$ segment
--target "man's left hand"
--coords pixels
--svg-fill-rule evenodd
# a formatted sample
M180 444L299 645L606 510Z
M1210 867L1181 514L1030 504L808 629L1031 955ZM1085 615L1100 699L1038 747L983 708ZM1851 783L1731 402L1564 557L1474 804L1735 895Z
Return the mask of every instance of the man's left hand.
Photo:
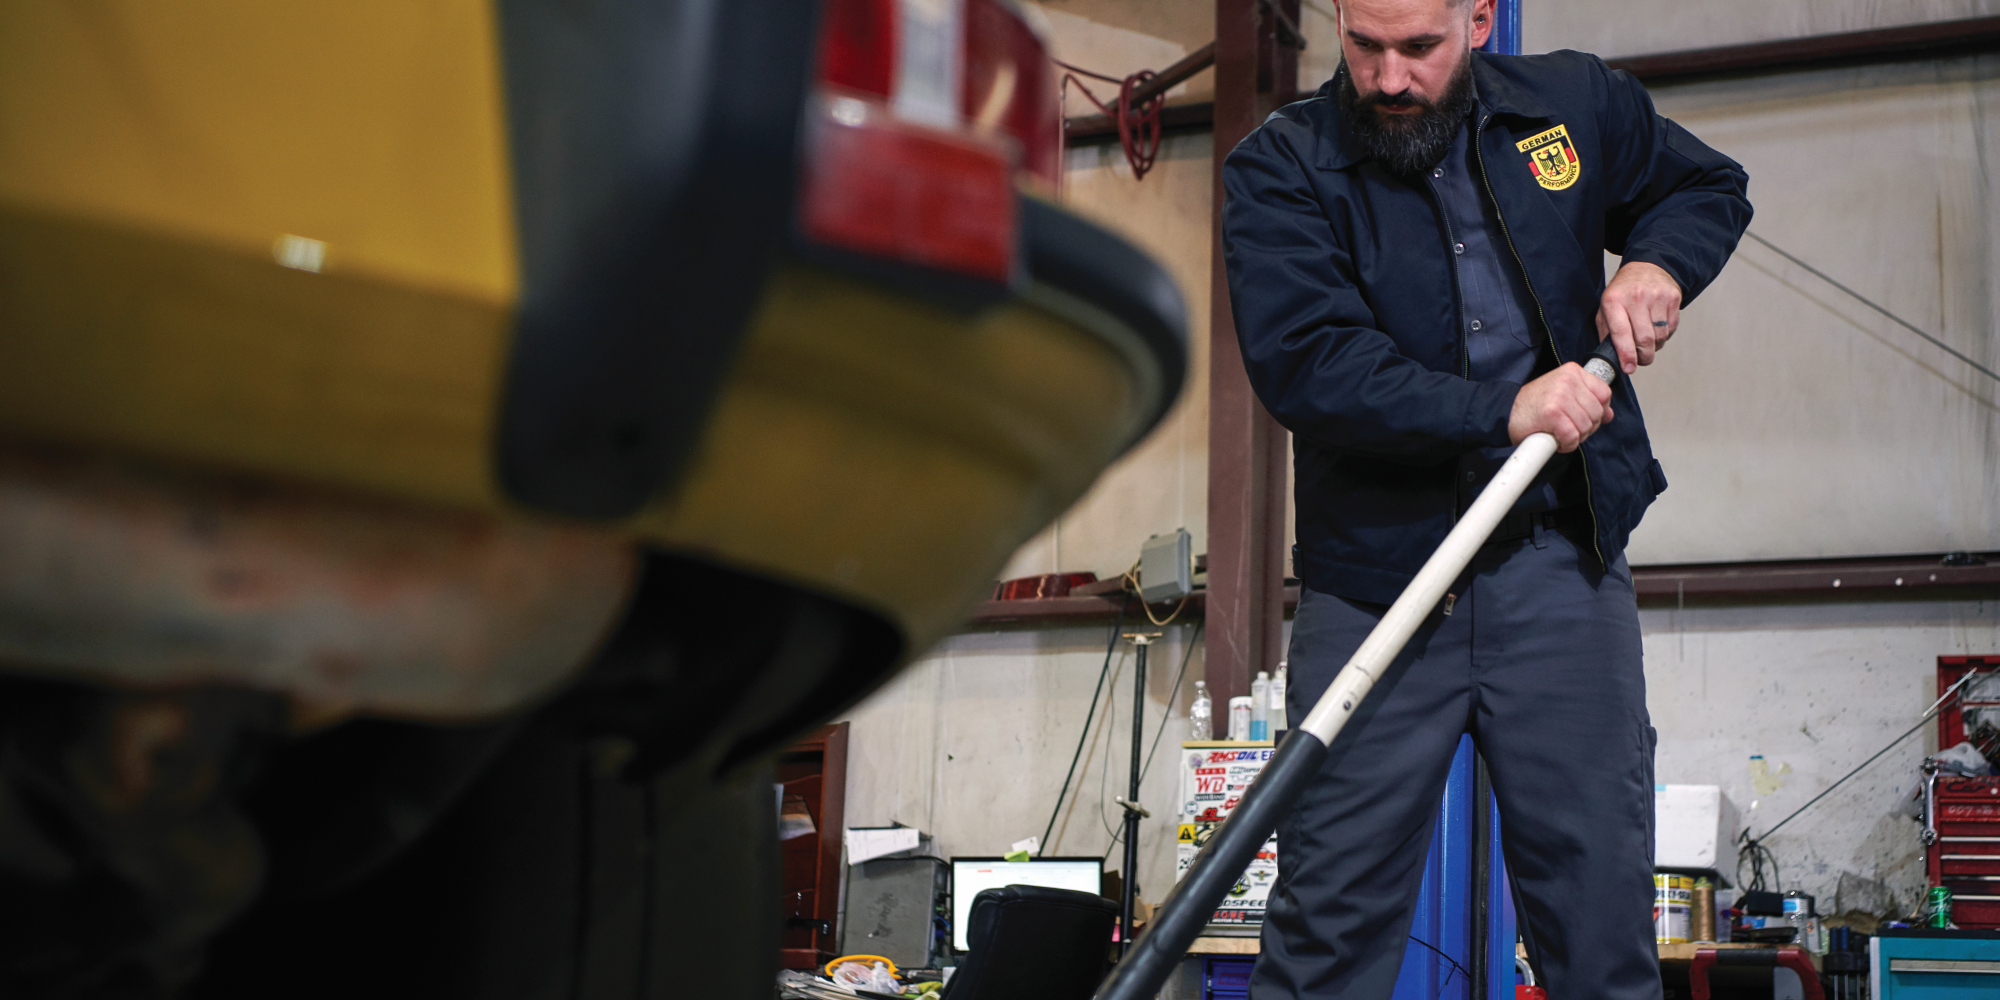
M1638 366L1651 365L1657 352L1677 329L1681 300L1681 288L1668 271L1651 263L1636 261L1621 265L1601 296L1596 323L1601 340L1608 337L1615 342L1624 373L1630 375Z

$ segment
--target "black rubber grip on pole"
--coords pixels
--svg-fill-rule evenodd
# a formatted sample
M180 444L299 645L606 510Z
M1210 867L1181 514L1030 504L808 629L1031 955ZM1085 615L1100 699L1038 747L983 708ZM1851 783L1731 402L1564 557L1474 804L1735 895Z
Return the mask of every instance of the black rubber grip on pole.
M1096 995L1097 1000L1153 1000L1207 925L1212 914L1309 783L1319 775L1328 747L1307 731L1292 730L1262 770L1239 805L1196 856L1184 878L1164 900L1151 921Z

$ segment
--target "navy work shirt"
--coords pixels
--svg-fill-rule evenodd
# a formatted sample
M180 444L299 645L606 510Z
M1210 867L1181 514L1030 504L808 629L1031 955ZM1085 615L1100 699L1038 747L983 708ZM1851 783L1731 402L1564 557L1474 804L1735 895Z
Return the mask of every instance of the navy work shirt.
M1468 376L1473 381L1499 381L1524 384L1556 367L1540 329L1533 299L1505 237L1491 199L1484 192L1469 141L1473 122L1483 115L1476 105L1443 160L1431 172L1430 184L1443 206L1453 248ZM1513 508L1519 511L1542 511L1584 502L1582 486L1575 472L1572 454L1553 456ZM1461 456L1455 478L1458 510L1462 513L1515 449L1511 446L1486 446Z

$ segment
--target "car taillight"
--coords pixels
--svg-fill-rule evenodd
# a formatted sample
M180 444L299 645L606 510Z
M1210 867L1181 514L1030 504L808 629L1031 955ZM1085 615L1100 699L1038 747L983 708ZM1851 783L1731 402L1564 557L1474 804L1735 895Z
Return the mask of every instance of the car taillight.
M938 268L997 283L1006 283L1011 275L1018 222L1007 154L997 145L966 140L951 133L895 118L884 105L848 95L825 99L822 120L814 124L801 202L801 223L805 236L830 246L923 267Z
M1060 169L1060 120L1052 64L1040 39L1004 0L826 0L822 15L818 76L821 92L808 127L800 217L805 236L832 247L1004 283L1011 273L1017 230L1016 183L1052 190Z
M1020 167L1052 188L1059 179L1061 146L1061 111L1053 64L1044 44L1025 21L999 0L965 0L964 60L961 107L965 119L979 130L998 129L1020 144Z

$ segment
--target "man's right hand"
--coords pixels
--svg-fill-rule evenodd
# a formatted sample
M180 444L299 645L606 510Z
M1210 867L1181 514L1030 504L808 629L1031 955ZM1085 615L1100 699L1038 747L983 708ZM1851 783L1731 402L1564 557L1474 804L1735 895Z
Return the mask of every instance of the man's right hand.
M1567 363L1521 387L1513 404L1508 427L1512 442L1517 445L1533 433L1548 432L1557 440L1559 453L1572 452L1603 424L1613 419L1610 386L1586 372L1577 363Z

